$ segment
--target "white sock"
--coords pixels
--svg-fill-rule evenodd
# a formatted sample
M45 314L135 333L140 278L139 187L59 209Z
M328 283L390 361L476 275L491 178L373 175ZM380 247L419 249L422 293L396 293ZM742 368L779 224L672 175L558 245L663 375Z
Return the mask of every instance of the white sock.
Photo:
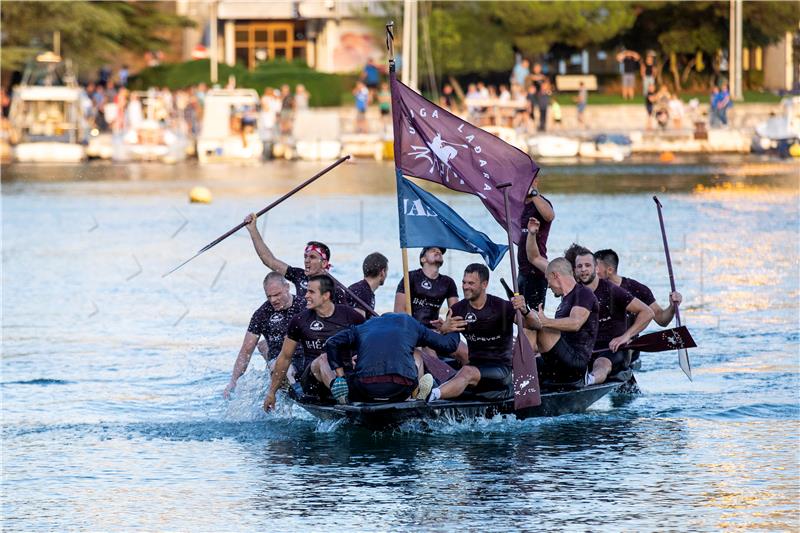
M586 377L586 383L587 385L591 385L595 383L595 376L592 374L594 373L588 373Z
M430 402L437 400L441 398L441 392L439 388L438 387L432 389L427 401Z

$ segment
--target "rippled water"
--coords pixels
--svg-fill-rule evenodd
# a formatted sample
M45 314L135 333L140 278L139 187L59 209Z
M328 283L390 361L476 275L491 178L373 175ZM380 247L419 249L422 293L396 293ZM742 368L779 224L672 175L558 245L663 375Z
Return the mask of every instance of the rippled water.
M11 530L346 530L643 530L796 529L800 520L799 283L798 253L800 166L714 158L676 166L651 164L545 167L542 187L557 209L549 247L559 251L576 239L590 248L612 247L621 254L621 272L648 283L662 303L669 288L652 194L664 203L678 286L685 296L684 317L700 347L691 351L695 382L685 379L673 353L647 355L639 379L642 396L601 400L587 414L521 422L499 418L466 423L442 422L380 434L315 420L285 400L271 416L259 410L266 378L258 355L229 403L221 397L251 313L264 299L259 285L265 273L246 235L236 235L166 279L161 275L230 227L318 169L322 165L275 163L258 167L114 165L53 167L17 166L3 168L2 375L3 427L3 528ZM388 255L393 274L377 295L378 309L390 309L400 269L391 167L358 162L339 169L270 213L260 225L277 256L299 264L302 242L314 238L331 244L335 274L347 283L359 278L361 258L376 249ZM500 243L505 236L472 197L442 194L459 212ZM211 206L188 205L186 191L199 182L211 188L216 197ZM448 251L444 270L457 278L474 256ZM501 294L497 278L510 275L505 262L493 276L490 291Z

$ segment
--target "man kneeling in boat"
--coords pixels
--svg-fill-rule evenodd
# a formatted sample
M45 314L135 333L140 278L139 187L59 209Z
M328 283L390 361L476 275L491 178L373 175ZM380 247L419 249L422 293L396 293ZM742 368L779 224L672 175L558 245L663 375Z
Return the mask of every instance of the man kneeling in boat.
M591 355L598 329L598 302L592 290L576 282L573 273L573 267L565 258L559 257L548 263L545 272L549 287L555 296L563 298L553 318L546 317L541 304L536 312L529 309L522 296L515 296L512 300L514 308L521 311L525 319L525 327L538 330L537 341L542 358L537 358L537 364L540 380L543 386L548 383L566 383L583 382Z
M465 298L452 306L451 310L452 316L438 329L443 333L462 332L467 342L467 354L456 353L456 357L464 365L453 378L431 391L428 401L459 397L469 386L472 392L484 392L490 390L501 390L508 386L508 382L512 369L512 349L515 312L511 302L486 293L489 280L489 270L484 264L474 263L466 267L462 281L462 288Z
M332 298L334 291L333 282L329 276L323 275L310 276L304 297L306 302L306 310L295 316L289 324L286 337L272 373L270 388L264 402L264 409L268 410L275 406L275 395L292 361L292 356L298 344L302 346L304 354L303 361L297 371L301 374L300 383L305 394L325 395L327 390L322 384L328 386L330 382L324 380L330 367L324 351L325 343L329 338L343 329L355 324L360 324L365 321L364 317L349 305L334 304ZM353 369L349 359L344 363L348 369Z
M433 377L429 374L423 374L423 362L419 353L414 351L416 347L427 347L445 354L453 353L459 345L459 335L455 333L443 335L425 327L417 320L404 313L388 313L359 325L346 328L327 340L325 348L331 368L323 367L324 383L330 382L334 397L345 398L352 402L403 402L411 396L420 399L427 397L433 385ZM344 368L348 356L354 349L358 354L354 372L345 377Z
M267 353L262 353L266 359L269 371L273 370L287 332L290 320L305 309L305 302L302 298L292 295L289 290L290 285L283 275L276 272L271 272L265 277L263 285L267 301L253 313L241 348L233 369L230 381L223 393L224 398L229 398L231 393L235 388L238 380L246 371L253 353L258 344L261 351L259 339L263 334L267 347ZM290 383L294 383L295 365L299 365L302 361L303 353L302 348L299 344L293 354L294 365L290 366L287 373L287 377Z

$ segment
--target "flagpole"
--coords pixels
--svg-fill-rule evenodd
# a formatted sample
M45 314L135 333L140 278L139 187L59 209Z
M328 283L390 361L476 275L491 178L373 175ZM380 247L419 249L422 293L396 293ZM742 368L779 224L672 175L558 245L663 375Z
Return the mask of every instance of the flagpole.
M411 304L410 285L408 259L408 253L407 248L403 247L401 241L401 248L403 268L403 282L405 298L405 305L406 313L411 315L412 311ZM386 42L389 59L389 73L390 77L396 74L393 43L393 22L389 22L386 26ZM398 137L394 131L394 127L395 123L393 118L394 157L396 163L399 146ZM396 178L396 194L398 199L398 203L400 202L399 185ZM406 24L404 24L404 37L405 35ZM394 105L392 105L392 111L394 112ZM394 98L392 98L392 104L394 103ZM390 92L392 85L390 82ZM401 226L400 231L403 231Z

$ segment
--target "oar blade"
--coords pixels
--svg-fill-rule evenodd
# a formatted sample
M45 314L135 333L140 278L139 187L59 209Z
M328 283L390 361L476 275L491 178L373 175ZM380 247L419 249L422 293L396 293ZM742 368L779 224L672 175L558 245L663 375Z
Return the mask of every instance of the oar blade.
M426 370L441 384L452 378L456 373L455 369L437 357L429 353L424 350L420 350Z
M643 352L657 352L668 351L677 349L685 351L686 348L692 348L697 346L688 330L684 325L679 327L665 330L644 335L636 339L628 345L629 348L636 349Z
M520 330L514 345L512 364L513 365L514 403L515 410L539 406L541 402L538 375L536 361L536 355L523 331Z
M691 367L688 352L685 348L678 350L678 357L679 365L690 381L694 381L692 380Z

